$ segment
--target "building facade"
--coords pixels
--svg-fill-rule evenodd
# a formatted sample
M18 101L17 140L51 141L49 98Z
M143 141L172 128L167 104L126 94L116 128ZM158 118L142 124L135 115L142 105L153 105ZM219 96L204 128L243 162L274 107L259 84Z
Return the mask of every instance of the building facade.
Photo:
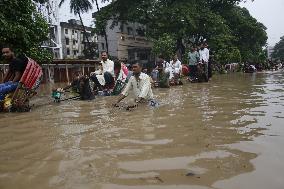
M124 24L120 23L111 28L112 20L109 20L106 29L107 38L108 42L108 50L110 57L117 58L121 60L126 60L130 64L136 61L140 61L141 63L146 64L154 61L154 57L151 53L152 48L154 44L146 38L145 33L146 28L142 24L136 23L128 23ZM99 52L106 51L106 42L104 36L98 36L98 46Z
M49 33L48 40L44 42L41 46L42 48L47 49L53 53L53 58L56 59L62 59L63 57L62 53L61 34L61 29L59 21L59 10L58 1L56 0L49 0L42 3L35 3L38 12L40 12L43 16L49 25Z
M87 45L87 40L84 34L83 26L82 26L80 21L73 19L72 19L67 22L62 22L60 23L61 31L61 39L62 49L63 59L77 59L84 58L84 50ZM94 28L89 27L85 27L87 32L87 36L91 45L94 49L93 50L97 49L96 48L97 39L96 35L92 34L92 29Z

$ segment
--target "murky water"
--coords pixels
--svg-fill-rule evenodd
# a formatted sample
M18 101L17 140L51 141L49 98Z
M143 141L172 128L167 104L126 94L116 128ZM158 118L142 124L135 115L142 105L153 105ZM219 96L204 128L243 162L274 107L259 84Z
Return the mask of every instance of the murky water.
M123 110L109 108L109 104L113 101L113 97L98 98L91 102L70 101L55 105L49 97L50 86L45 86L45 93L35 100L37 105L30 113L12 114L0 114L0 189L43 189L47 188L64 189L142 189L206 189L210 188L219 189L265 189L269 188L278 189L284 189L284 152L282 148L284 144L284 72L269 72L252 75L248 74L237 74L217 76L208 84L187 84L183 86L169 89L153 90L161 103L161 107L154 109L142 107L130 112Z

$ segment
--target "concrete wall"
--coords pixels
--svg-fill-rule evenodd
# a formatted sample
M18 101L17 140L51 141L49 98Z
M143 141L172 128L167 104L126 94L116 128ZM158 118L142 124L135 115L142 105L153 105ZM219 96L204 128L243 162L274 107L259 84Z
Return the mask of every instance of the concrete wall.
M84 56L83 49L84 51L84 47L87 42L87 41L84 37L84 33L83 28L79 20L70 19L67 24L66 22L60 22L61 30L61 41L62 45L63 57L65 59L77 59L80 57ZM92 34L91 33L92 28L88 27L85 27L86 30L88 34L88 38L91 43L96 43L97 41L97 36ZM69 41L69 44L67 44L67 41ZM68 39L70 40L65 40Z
M117 33L119 32L119 28L120 27L116 26L112 29L110 29L110 28L112 21L108 21L107 29L106 30L108 41L109 55L112 57L118 58L118 38ZM98 44L99 52L106 51L106 46L105 37L103 36L98 36Z
M61 37L62 35L61 41L62 39L63 53L63 58L71 59L75 59L83 55L84 44L82 43L83 39L83 32L75 29L63 28L62 26L61 33ZM66 39L69 39L69 45L66 44ZM69 54L68 56L67 49L69 49ZM67 34L66 35L66 30L69 33ZM74 44L73 45L73 40L76 43Z

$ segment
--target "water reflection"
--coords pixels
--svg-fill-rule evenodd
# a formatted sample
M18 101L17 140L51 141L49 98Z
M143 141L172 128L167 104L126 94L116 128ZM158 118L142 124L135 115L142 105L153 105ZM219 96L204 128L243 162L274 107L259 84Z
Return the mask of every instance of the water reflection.
M230 185L235 179L241 182L239 175L257 172L259 164L252 163L260 157L260 152L252 149L246 150L245 145L239 145L254 142L264 136L284 137L279 125L284 116L283 111L284 102L283 91L284 78L282 72L271 74L237 74L218 76L209 84L187 84L181 87L155 90L157 98L160 99L161 107L157 109L149 109L143 106L132 112L110 108L109 105L114 97L98 98L92 102L70 101L55 105L49 95L52 86L45 87L42 94L34 101L37 105L31 113L15 114L1 114L0 133L0 188L66 188L155 188L213 188L235 188ZM252 148L259 145L252 143Z

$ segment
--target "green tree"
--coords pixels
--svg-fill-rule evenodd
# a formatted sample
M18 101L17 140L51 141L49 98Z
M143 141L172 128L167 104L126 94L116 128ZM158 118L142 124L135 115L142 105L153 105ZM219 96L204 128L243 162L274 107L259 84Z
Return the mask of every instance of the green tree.
M11 0L7 1L0 1L0 34L0 46L12 46L17 55L23 53L39 62L51 60L51 54L46 50L40 48L42 42L48 39L48 33L49 31L47 23L40 13L37 12L34 4L32 0L19 1L17 0Z
M157 55L158 55L162 54L166 59L170 59L175 52L175 42L174 38L170 35L165 33L161 37L154 41L153 52Z
M81 14L87 12L93 8L92 3L94 3L94 0L70 0L70 9L71 13L74 13L74 15L78 15L81 22L82 28L83 26L83 31L84 37L87 41L87 47L84 52L85 52L85 56L89 58L94 58L91 56L94 56L94 52L92 48L90 43L88 34L86 30L86 28L83 22L83 20ZM65 1L65 0L61 0L59 4L59 6L60 8Z
M274 48L274 52L272 53L272 57L279 60L284 61L284 36L280 38L281 40L276 44Z
M238 59L246 60L255 59L261 51L267 40L266 28L249 14L247 10L236 5L243 0L198 0L200 1L192 0L118 0L113 2L99 13L96 20L97 29L104 28L108 19L113 19L113 26L120 22L123 23L127 21L134 22L138 22L145 25L147 36L155 42L165 33L169 33L176 42L176 51L183 47L179 43L190 44L197 44L206 40L218 55L219 50L219 57L230 56L237 53Z
M105 27L101 30L103 31L98 32L99 34L104 36L106 44L106 51L108 54L109 50L108 41L108 37L106 32L106 28ZM97 12L100 12L99 3L98 5L98 0L95 0L97 9ZM95 29L94 31L96 31Z
M244 61L251 61L259 59L258 57L261 53L263 48L266 44L267 38L266 28L263 24L258 22L255 18L252 17L247 9L236 6L233 6L232 8L224 11L220 13L225 19L227 24L230 29L232 34L236 40L232 41L232 45L238 48Z

